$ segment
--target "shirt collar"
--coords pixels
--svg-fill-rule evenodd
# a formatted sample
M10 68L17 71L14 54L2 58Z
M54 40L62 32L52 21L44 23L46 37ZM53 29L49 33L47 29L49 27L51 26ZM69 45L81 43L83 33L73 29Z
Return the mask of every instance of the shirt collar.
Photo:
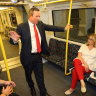
M31 26L35 25L33 23L28 20L29 25Z

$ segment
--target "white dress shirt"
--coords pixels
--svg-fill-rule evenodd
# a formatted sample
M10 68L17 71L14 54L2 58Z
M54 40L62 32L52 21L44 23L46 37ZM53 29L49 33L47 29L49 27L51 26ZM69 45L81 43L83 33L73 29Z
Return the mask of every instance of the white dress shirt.
M37 53L36 38L35 36L34 27L33 26L35 25L28 20L30 30L31 38L31 42L32 48L31 53ZM36 25L36 28L38 32L40 43L41 45L41 37L38 29Z
M96 48L94 48L90 50L89 49L87 45L85 44L83 44L79 50L80 51L77 51L82 53L82 57L88 65L90 70L95 71L96 71Z

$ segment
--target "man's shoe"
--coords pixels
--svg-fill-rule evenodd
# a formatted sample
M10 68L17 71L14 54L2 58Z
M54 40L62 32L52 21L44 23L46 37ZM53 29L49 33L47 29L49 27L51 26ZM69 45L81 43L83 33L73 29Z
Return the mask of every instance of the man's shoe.
M36 96L36 93L35 88L31 88L30 92L31 90L31 95L34 96Z
M46 95L47 96L51 96L48 92Z
M40 96L52 96L48 93L44 94L40 94Z

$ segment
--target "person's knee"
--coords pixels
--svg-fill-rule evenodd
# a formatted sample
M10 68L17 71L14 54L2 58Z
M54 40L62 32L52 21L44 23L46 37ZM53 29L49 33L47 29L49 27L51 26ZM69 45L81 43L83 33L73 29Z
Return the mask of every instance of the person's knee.
M80 60L76 58L75 60L74 58L73 65L75 66L81 64L81 61Z

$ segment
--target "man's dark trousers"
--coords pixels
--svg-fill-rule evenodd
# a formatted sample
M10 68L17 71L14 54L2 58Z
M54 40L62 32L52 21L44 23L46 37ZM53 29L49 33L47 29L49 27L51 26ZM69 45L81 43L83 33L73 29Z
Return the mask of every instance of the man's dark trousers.
M32 79L32 71L34 71L35 76L38 87L40 91L40 96L46 96L46 90L44 82L43 66L42 59L42 58L40 53L35 53L31 54L30 52L29 61L27 64L27 65L24 66L25 74L26 78L26 82L27 81L29 86L31 89L34 88L34 83Z

